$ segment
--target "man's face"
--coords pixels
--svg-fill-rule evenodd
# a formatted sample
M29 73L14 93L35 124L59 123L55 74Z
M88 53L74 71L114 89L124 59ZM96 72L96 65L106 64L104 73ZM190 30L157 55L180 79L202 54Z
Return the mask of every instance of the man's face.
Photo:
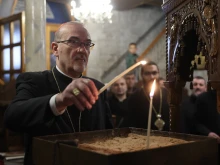
M198 79L194 78L192 83L193 85L193 94L197 96L200 94L204 92L206 92L206 85L204 80L202 79Z
M154 79L156 79L156 81L159 77L159 71L156 65L145 65L144 67L143 65L143 69L142 76L143 82L145 85L152 84Z
M125 80L126 78L126 83L128 88L133 88L135 85L135 81L136 83L135 79L135 75L133 74L129 74L131 75L126 75Z
M132 54L136 54L137 49L136 45L130 45L129 48L129 52Z
M52 44L52 47L54 51L54 54L57 58L56 64L57 64L59 68L68 74L69 73L71 74L70 75L74 73L82 73L85 69L87 65L90 52L90 47L86 47L84 44L72 46L71 47L69 42L64 42L66 43L56 43L57 47ZM60 36L60 41L70 40L74 42L80 42L87 43L91 42L90 37L87 31L82 25L78 24L66 24L68 25L63 25L60 30L61 38Z
M124 78L120 78L119 80L115 82L112 86L112 93L115 95L120 96L125 95L127 91L127 87L126 82Z

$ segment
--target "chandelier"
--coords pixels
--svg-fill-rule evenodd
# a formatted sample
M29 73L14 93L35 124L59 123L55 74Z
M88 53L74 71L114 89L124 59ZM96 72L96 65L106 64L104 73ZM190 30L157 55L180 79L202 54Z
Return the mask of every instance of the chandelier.
M77 4L75 0L72 0L71 3L71 15L72 15L77 19L82 22L88 22L103 23L107 21L107 22L112 23L112 9L111 0L80 0L79 4Z

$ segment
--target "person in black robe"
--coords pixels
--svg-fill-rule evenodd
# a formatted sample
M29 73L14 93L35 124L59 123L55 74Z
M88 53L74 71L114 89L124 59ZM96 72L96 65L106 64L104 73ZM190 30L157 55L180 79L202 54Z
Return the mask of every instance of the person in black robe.
M212 91L205 92L198 96L196 103L195 122L195 129L197 134L206 136L217 139L218 144L218 160L220 163L220 114L217 109L217 91L215 90L210 90Z
M152 62L149 62L141 68L141 74L143 82L143 87L130 96L128 100L128 105L129 113L128 117L125 122L125 126L141 128L147 128L148 121L149 107L149 101L150 99L149 94L151 89L152 83L154 79L158 80L159 74L159 69L156 63ZM153 97L153 107L152 112L151 127L154 131L159 129L155 124L155 122L159 120L165 123L162 129L162 130L167 131L169 131L169 106L167 102L167 90L159 85L158 81L157 82L155 93Z
M217 110L217 94L216 90L212 90L207 92L206 92L198 96L196 103L196 107L195 118L196 122L195 125L196 131L198 134L207 136L212 137L217 139L220 144L220 115Z
M112 128L111 113L107 101L106 92L102 93L98 96L98 91L103 85L103 84L94 79L82 76L82 73L86 67L90 51L90 47L94 45L91 40L88 32L81 23L75 22L67 22L59 28L55 35L55 40L52 44L53 53L56 57L56 66L51 71L35 72L29 72L21 74L17 77L16 88L17 94L9 106L5 113L4 120L6 126L11 130L23 132L25 133L25 156L24 165L33 165L32 154L32 143L33 137L39 136L59 134L72 133L82 131L88 131L106 129Z
M181 105L181 131L182 133L191 134L196 134L195 127L195 121L194 116L196 109L195 104L196 106L196 100L198 96L199 95L204 92L206 92L206 82L204 78L200 76L197 76L193 78L192 85L192 95L184 100Z
M127 86L125 78L122 77L114 83L111 87L112 95L109 99L109 104L113 117L114 115L115 123L115 127L117 128L121 127L122 123L123 123L124 119L127 115L128 111L128 100L126 92L127 92Z

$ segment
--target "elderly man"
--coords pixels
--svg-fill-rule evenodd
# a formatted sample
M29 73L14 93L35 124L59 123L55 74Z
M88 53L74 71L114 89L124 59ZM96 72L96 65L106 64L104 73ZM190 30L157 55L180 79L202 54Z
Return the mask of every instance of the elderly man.
M182 131L180 132L191 134L196 134L195 127L195 121L193 117L194 117L195 111L195 106L196 100L198 96L199 95L207 90L206 86L206 82L204 78L200 76L197 76L193 78L192 85L193 87L192 91L192 95L188 98L183 101L181 105L181 123Z
M128 100L128 104L129 114L127 120L126 118L125 126L130 126L140 128L147 128L150 98L149 95L153 81L156 79L157 83L154 97L153 98L153 102L152 119L151 128L155 130L162 130L169 131L169 107L167 101L167 92L165 88L161 88L158 81L159 75L159 69L156 63L151 61L146 64L147 65L142 66L141 70L141 74L143 83L143 88L142 88L138 90L133 94L132 94Z
M5 123L8 128L17 131L24 132L26 136L25 157L24 165L29 165L33 164L32 159L32 138L35 136L39 136L55 134L71 133L75 132L97 130L109 128L112 128L111 117L111 113L106 102L106 92L98 96L98 91L103 85L103 84L94 79L82 76L82 73L85 69L87 65L90 52L90 47L94 46L88 32L81 23L73 22L67 22L62 25L55 34L55 40L52 44L53 53L56 57L56 66L50 71L23 73L17 79L16 88L17 92L16 96L8 108L5 113Z
M119 80L114 83L111 87L112 95L109 99L109 103L111 111L112 111L112 116L113 114L116 118L115 126L118 127L120 127L121 126L125 116L127 115L128 111L128 104L126 92L127 92L127 87L125 78L120 78Z

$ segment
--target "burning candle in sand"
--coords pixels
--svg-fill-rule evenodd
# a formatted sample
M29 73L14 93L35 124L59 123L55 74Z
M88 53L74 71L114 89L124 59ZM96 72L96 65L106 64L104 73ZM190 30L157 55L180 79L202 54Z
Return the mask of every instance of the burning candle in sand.
M110 81L110 82L99 90L99 94L100 94L105 90L111 86L112 84L125 75L134 69L138 66L142 64L143 65L144 65L148 62L144 60L139 62L138 62L133 65L123 72Z
M149 94L150 98L149 113L148 117L148 121L147 134L147 148L149 148L150 140L150 136L151 124L152 110L153 99L154 93L156 86L156 80L154 80L151 88L150 95Z

